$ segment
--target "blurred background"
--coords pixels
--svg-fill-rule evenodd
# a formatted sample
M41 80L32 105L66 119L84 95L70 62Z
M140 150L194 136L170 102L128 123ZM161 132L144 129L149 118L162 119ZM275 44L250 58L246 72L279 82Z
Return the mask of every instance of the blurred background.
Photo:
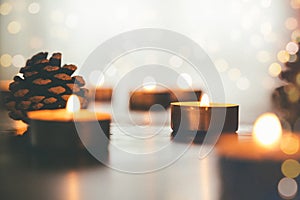
M63 63L74 63L79 67L84 63L90 53L103 42L116 35L130 30L149 27L167 29L183 34L196 42L206 51L218 70L224 85L227 102L240 104L240 113L241 123L252 123L260 113L272 110L271 95L275 88L284 84L278 77L286 62L295 60L298 49L298 41L300 37L299 20L300 0L277 1L273 0L189 0L183 1L161 0L143 1L135 0L117 1L87 0L83 1L75 0L42 0L38 1L26 0L0 0L0 45L0 80L10 80L24 65L27 59L39 51L62 52L63 56ZM148 51L144 56L139 53L120 60L118 64L126 68L128 62L135 63L134 58L150 60L155 56L155 52ZM168 65L182 65L182 71L189 71L188 67L175 57L171 55L161 55L168 60ZM183 73L181 77L191 85L197 88L202 88L202 85L187 74ZM108 71L107 75L113 82L119 72L117 67ZM91 85L94 79L89 77L84 77ZM178 87L185 88L178 80ZM108 80L107 85L111 84Z

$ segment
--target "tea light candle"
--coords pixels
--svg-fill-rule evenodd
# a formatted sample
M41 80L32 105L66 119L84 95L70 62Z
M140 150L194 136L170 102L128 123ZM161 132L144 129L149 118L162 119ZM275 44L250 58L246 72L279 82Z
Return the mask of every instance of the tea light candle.
M95 90L95 101L99 101L106 102L111 101L113 89L109 87L97 87Z
M222 199L280 199L279 195L282 193L288 194L283 191L282 181L285 176L291 177L296 168L300 173L298 160L300 159L300 154L299 145L300 139L299 135L288 133L282 134L280 122L275 114L267 113L258 118L253 129L252 137L232 135L223 135L217 145L217 150L220 157L220 167L222 184ZM294 195L291 193L288 199ZM294 166L290 165L294 162Z
M216 118L212 118L212 110L224 110L226 114L223 128L222 132L235 132L238 128L238 110L239 106L235 104L210 103L207 94L203 94L201 101L185 102L175 102L171 103L171 127L176 133L179 129L185 131L201 131L206 132L211 124L219 123L218 120L218 115Z
M168 108L170 104L170 94L168 90L164 90L162 89L158 90L154 85L154 87L150 87L144 86L142 90L135 91L130 93L130 95L129 106L131 110L149 110L153 105L158 104L165 108Z
M33 147L45 148L68 149L70 150L75 149L83 149L84 147L77 133L77 131L83 132L83 139L89 144L93 144L93 134L101 134L96 132L99 128L99 124L106 137L109 138L111 116L106 113L96 113L86 110L80 108L80 103L78 97L72 94L67 103L66 109L44 110L34 111L28 112L28 116L30 120L30 137L31 143Z

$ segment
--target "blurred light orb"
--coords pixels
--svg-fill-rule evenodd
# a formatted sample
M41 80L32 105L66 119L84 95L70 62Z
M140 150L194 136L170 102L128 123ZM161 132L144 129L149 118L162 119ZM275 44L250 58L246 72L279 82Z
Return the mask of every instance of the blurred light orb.
M294 30L291 35L291 40L296 42L300 42L300 30L298 29L296 30Z
M245 77L242 77L238 79L236 83L236 86L241 90L245 90L249 89L250 85L250 81Z
M296 79L296 83L299 87L300 85L300 71L298 74L297 72Z
M40 5L36 2L31 3L28 7L28 12L31 14L35 14L39 13L40 9Z
M297 45L295 42L289 42L286 46L286 50L289 54L293 55L297 53L299 49L298 43Z
M295 53L294 55L290 55L289 57L289 61L287 62L296 62L298 57Z
M282 129L281 124L277 116L273 113L264 113L258 117L254 124L253 131L253 135L256 142L257 140L258 144L260 144L265 147L270 147L274 145L279 142L280 139L282 134Z
M7 15L11 12L12 8L12 4L11 4L7 2L3 3L0 5L0 14L3 15Z
M150 76L148 76L144 78L143 83L143 89L147 90L148 91L152 91L156 88L157 84L156 80L152 77Z
M297 194L298 188L297 182L293 179L292 178L284 177L279 181L278 186L277 188L279 193L282 198L287 199L292 199Z
M214 63L216 67L219 72L225 72L229 67L229 66L228 62L224 59L218 59L214 61Z
M298 22L296 18L292 17L288 18L287 18L285 22L285 27L289 30L293 30L297 28L298 24Z
M300 1L298 0L291 0L290 3L291 7L294 9L299 9L300 7Z
M2 67L9 67L10 66L12 62L12 58L11 55L7 54L2 54L0 58L0 63Z
M300 168L299 162L295 160L291 159L288 159L284 161L281 166L281 170L283 174L283 175L289 178L295 178L299 176Z
M20 32L21 28L21 24L17 21L13 21L9 23L7 27L8 32L12 34L16 34Z
M183 59L178 56L174 55L172 56L171 56L169 60L169 64L173 67L177 68L181 67L184 61L183 60Z
M12 63L15 67L20 68L25 66L25 59L23 55L18 54L18 55L13 56L12 61Z
M183 89L187 89L191 87L193 82L192 79L192 78L189 74L185 73L181 73L178 77L177 80L177 84L179 88Z
M233 81L235 81L239 79L241 75L241 73L239 69L237 68L231 68L228 72L229 79Z
M278 52L277 57L277 58L281 63L285 63L289 61L290 56L288 52L284 50L282 50Z
M297 137L293 135L287 134L285 136L284 134L281 140L280 147L281 151L288 155L292 155L298 152L299 148L299 141Z
M269 66L268 71L270 76L275 77L276 77L281 73L282 69L280 64L278 63L273 63Z

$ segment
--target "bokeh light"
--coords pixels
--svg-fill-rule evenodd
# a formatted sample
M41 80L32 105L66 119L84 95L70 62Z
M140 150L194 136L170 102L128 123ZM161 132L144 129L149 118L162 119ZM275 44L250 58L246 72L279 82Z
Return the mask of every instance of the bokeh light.
M228 71L226 70L230 67L229 66L228 62L224 59L218 59L214 61L214 63L216 67L219 72L223 72Z
M298 57L297 54L293 54L295 55L290 55L289 57L289 61L287 62L296 62Z
M287 63L285 62L289 61L290 56L288 52L284 50L280 50L282 51L279 51L277 55L277 59L282 63Z
M237 87L241 90L245 90L249 89L250 85L250 81L245 77L240 77L237 81L236 83Z
M21 24L17 21L13 21L9 23L7 27L8 32L12 34L16 34L20 32L21 28Z
M288 18L287 18L285 22L285 27L289 30L293 30L297 28L298 24L298 22L296 18L292 17Z
M7 54L2 54L4 55L1 55L0 59L0 63L2 67L9 67L10 66L12 62L12 58L11 55Z
M291 7L295 9L299 9L300 7L300 0L291 0L290 3Z
M278 63L273 63L269 66L268 71L270 75L270 76L275 77L276 77L281 73L282 69L280 64Z
M178 77L177 80L177 84L179 88L186 89L192 86L193 80L192 82L192 78L189 74L185 73L181 73Z
M292 199L297 194L298 188L297 182L294 179L285 177L279 181L278 186L277 188L279 193L282 198L287 199Z
M299 87L300 85L300 72L298 72L296 76L296 83Z
M12 61L12 63L15 67L20 68L25 66L25 59L23 55L18 54L18 55L13 56Z
M284 88L284 90L288 97L288 100L293 103L298 101L299 99L299 92L298 90L294 85L290 84L288 86L287 84Z
M286 46L286 50L289 54L293 55L297 53L299 49L298 43L297 45L295 42L289 42Z
M239 79L241 75L241 73L239 69L237 68L231 68L228 72L229 79L233 81L235 81Z
M157 84L156 80L152 77L150 76L146 77L145 77L143 81L143 88L148 91L152 91L156 88Z
M288 159L286 160L282 163L281 170L283 174L283 175L289 178L295 178L299 176L300 168L299 162L293 159Z
M253 129L253 135L255 140L260 144L265 147L270 147L279 142L280 138L281 138L282 132L281 124L277 116L273 113L265 113L261 115L260 115L256 121L255 121Z
M28 7L28 12L31 14L35 14L39 13L40 9L40 5L36 2L31 3Z
M300 42L300 30L298 29L294 31L293 31L291 35L291 40L296 42Z
M288 155L292 155L298 152L299 148L299 141L297 137L293 135L287 134L285 136L284 134L281 140L280 147L280 148L284 153Z
M4 4L3 2L0 6L0 14L3 15L7 15L11 12L12 8L12 5L10 3L6 2Z

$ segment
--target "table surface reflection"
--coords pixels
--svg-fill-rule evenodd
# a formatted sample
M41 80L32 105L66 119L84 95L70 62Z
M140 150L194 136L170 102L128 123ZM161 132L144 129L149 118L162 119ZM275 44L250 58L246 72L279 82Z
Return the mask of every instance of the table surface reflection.
M110 128L112 134L107 159L102 163L87 154L66 154L62 152L36 152L27 146L27 138L23 136L10 136L15 131L15 127L23 128L7 117L7 113L3 109L0 113L0 199L29 200L42 199L71 200L86 199L90 200L97 199L199 199L212 200L220 198L220 185L218 163L218 158L212 146L188 142L170 140L171 129L167 126L150 126L143 124L142 120L134 125L127 124L117 125L113 123ZM210 153L203 158L199 157L203 150ZM141 119L140 113L133 113L133 118Z

